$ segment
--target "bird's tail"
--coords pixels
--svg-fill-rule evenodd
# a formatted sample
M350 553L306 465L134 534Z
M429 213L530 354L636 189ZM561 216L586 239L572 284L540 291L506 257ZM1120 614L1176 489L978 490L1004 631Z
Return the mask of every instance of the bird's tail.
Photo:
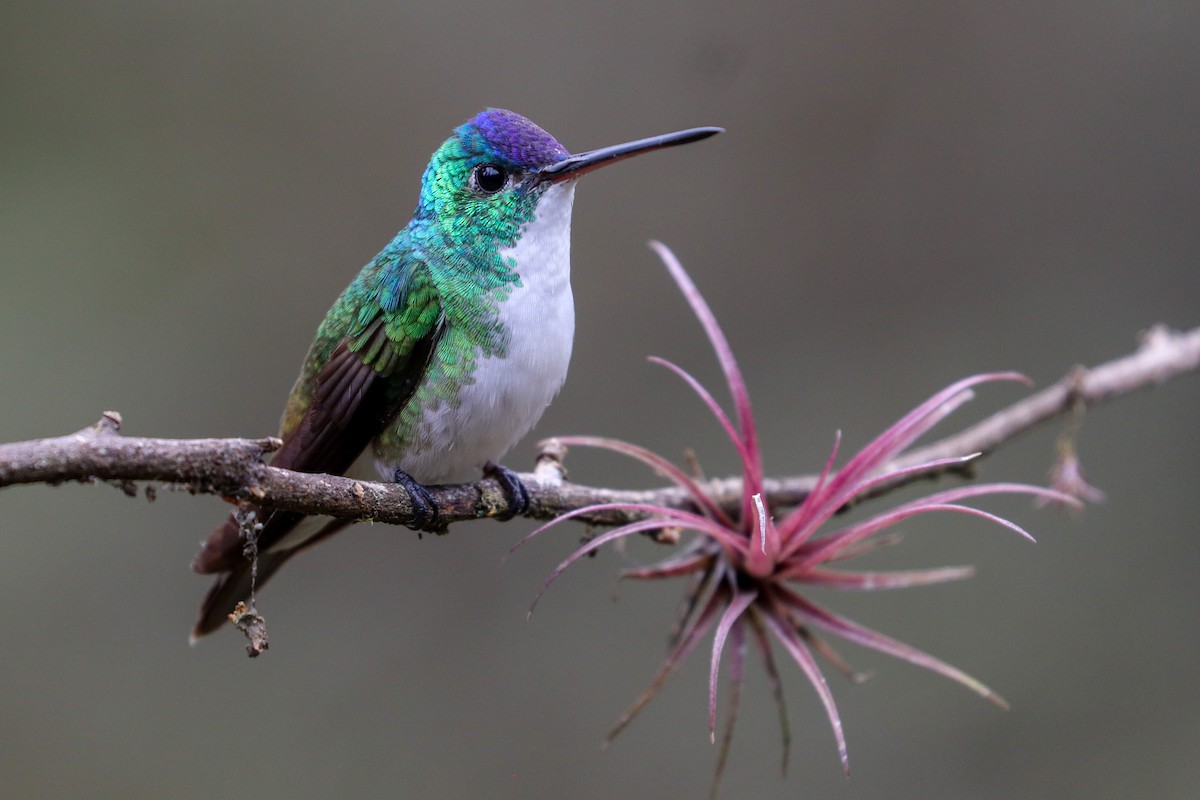
M286 550L259 556L253 569L249 561L220 576L214 583L203 600L198 617L190 637L192 642L216 630L228 621L238 602L250 601L252 593L260 589L266 582L297 550Z
M192 643L219 628L228 621L238 603L250 600L253 593L259 591L281 566L293 556L348 526L350 521L326 518L326 522L315 534L291 547L259 553L252 559L243 556L235 563L222 562L220 568L208 547L199 554L192 566L198 572L224 571L213 584L202 602L198 617L190 637ZM220 539L223 534L238 536L238 523L231 518L209 540ZM296 521L289 521L294 526Z

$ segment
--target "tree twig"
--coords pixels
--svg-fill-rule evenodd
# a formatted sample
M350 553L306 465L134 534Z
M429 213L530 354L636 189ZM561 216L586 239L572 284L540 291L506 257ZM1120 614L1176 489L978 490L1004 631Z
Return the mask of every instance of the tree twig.
M398 524L412 522L413 512L406 490L394 485L326 475L294 472L265 465L262 458L280 446L279 439L164 439L125 437L120 434L121 415L109 411L93 426L66 436L0 445L0 488L20 484L106 481L136 495L138 483L163 483L182 486L193 492L221 495L233 501L248 500L285 510ZM1200 327L1181 334L1158 325L1144 335L1138 351L1090 369L1076 368L1060 381L951 436L903 454L889 468L913 465L939 458L989 452L1049 419L1160 383L1200 367ZM638 503L690 507L686 494L674 488L633 491L599 488L567 482L562 462L566 449L552 439L545 441L534 472L519 475L529 491L530 501L526 516L543 520L589 505L601 503ZM502 515L508 504L500 484L490 478L474 483L431 488L441 519L451 522ZM811 491L816 476L807 475L767 480L767 503L773 508L795 506ZM721 479L704 482L716 501L736 513L741 500L740 479ZM629 515L615 515L587 520L604 525L627 520ZM906 476L904 482L935 476L936 470ZM872 496L897 488L894 483L877 485Z

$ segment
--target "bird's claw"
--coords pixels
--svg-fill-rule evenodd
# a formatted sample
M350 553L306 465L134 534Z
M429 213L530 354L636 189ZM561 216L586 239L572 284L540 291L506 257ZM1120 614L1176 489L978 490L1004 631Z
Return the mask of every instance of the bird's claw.
M500 485L506 497L507 507L505 511L495 516L497 520L506 521L524 513L528 509L530 500L528 490L515 472L501 465L488 462L484 467L483 472L485 476L496 480Z
M443 529L438 520L439 513L437 504L430 492L407 473L402 470L397 469L394 474L394 482L403 486L409 496L413 509L413 520L406 526L413 530L434 532Z

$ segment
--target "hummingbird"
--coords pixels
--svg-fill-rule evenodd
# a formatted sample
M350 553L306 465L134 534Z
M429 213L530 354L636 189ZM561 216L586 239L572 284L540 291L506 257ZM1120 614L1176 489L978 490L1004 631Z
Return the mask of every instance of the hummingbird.
M576 179L594 170L643 153L705 139L723 130L715 127L693 128L572 155L551 135L526 118L508 110L489 108L457 128L433 155L424 172L417 206L411 220L354 278L320 324L286 404L273 466L311 473L344 474L370 445L377 470L385 480L401 483L411 498L417 530L442 530L435 502L426 487L482 474L496 478L508 499L505 520L523 512L529 496L515 473L498 462L532 428L565 382L574 334L574 308L570 282L570 226ZM204 600L191 639L216 631L232 611L292 556L346 527L349 522L251 506L261 527L256 540L257 564L253 580L239 521L233 514L209 536L191 565L197 573L220 575Z

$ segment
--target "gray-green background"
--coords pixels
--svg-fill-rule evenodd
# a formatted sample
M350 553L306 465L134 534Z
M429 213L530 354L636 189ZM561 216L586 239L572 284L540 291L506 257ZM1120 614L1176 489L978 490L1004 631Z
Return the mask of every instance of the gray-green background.
M181 437L270 434L315 324L339 290L409 216L425 159L453 127L488 104L522 111L577 150L698 124L728 127L717 140L627 163L586 179L578 193L573 247L578 326L571 378L534 435L585 432L626 437L674 456L690 445L713 475L735 467L699 403L644 355L663 354L715 382L713 361L683 303L643 242L654 236L673 246L714 305L748 374L771 473L817 469L837 428L856 446L933 390L972 371L1019 368L1044 385L1072 367L1128 352L1149 323L1200 323L1200 6L1194 3L489 3L8 3L0 23L0 440L17 440L78 430L112 407L125 414L127 434ZM207 582L187 570L197 542L226 510L219 500L167 493L151 505L102 486L0 492L0 784L6 797L363 797L526 798L697 797L706 791L715 754L706 731L706 655L701 651L607 753L597 748L604 731L657 668L680 586L613 585L622 556L609 551L569 572L525 624L526 605L547 571L578 541L569 526L500 562L528 525L480 522L422 541L402 529L361 527L296 561L261 598L274 643L268 656L251 662L229 631L189 650L185 636ZM779 779L777 730L762 670L752 666L723 796L884 798L1195 797L1200 788L1197 379L1193 376L1089 413L1080 444L1086 468L1110 499L1078 520L1016 500L985 503L1033 529L1038 546L971 519L913 521L905 545L871 559L873 567L976 563L970 582L893 594L820 596L833 608L965 667L1012 701L1006 714L941 678L845 644L843 654L876 677L861 687L830 676L845 721L854 777L844 780L818 702L794 666L785 670L794 738L790 776ZM1049 426L985 462L984 478L1044 481L1058 428ZM618 460L573 454L573 477L589 483L644 487L656 480ZM955 418L962 424L1022 394L998 385ZM508 457L514 468L530 467L534 436Z

